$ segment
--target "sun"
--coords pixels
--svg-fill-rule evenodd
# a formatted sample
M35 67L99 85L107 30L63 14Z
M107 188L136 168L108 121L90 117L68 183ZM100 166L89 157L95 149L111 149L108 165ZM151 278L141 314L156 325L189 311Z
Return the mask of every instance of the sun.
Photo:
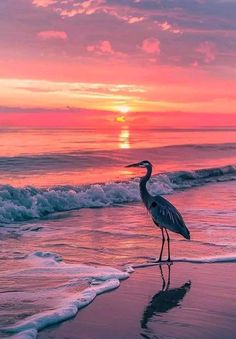
M129 112L130 111L130 107L126 105L121 105L123 106L118 106L117 109L120 113L125 114Z
M123 123L126 121L124 116L120 116L116 117L116 122Z
M118 113L119 115L115 118L116 122L121 123L125 123L126 121L126 115L129 111L130 113L130 107L127 105L118 105L120 106L116 106L115 109Z

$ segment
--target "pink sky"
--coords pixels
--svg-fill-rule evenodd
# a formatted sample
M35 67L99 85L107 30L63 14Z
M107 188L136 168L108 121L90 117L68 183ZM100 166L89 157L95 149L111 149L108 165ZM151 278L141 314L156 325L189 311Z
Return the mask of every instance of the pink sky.
M134 118L133 112L146 112L145 116L152 120L159 121L160 112L169 112L161 116L162 123L187 124L191 123L201 125L200 120L205 112L205 124L228 125L235 124L236 108L236 24L235 19L236 3L232 1L212 0L175 1L165 0L92 0L81 1L69 0L23 0L15 1L5 0L0 3L1 20L0 27L2 34L0 40L0 100L1 104L0 122L5 125L38 124L45 122L45 111L50 111L46 118L48 125L55 124L74 124L77 120L86 124L85 112L82 118L74 113L79 110L94 110L93 119L103 121L104 114L108 122L114 118L113 113L106 115L104 111L118 112L124 109L131 112L125 118L130 121ZM59 111L60 123L54 119L54 113ZM137 114L135 120L140 121L141 114ZM192 113L199 114L198 118L192 117Z

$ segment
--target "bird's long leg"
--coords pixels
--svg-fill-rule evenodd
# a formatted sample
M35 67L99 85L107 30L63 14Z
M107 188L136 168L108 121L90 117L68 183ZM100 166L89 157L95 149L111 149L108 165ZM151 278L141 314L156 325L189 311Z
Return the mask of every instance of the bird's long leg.
M161 228L162 236L162 244L160 254L158 261L159 263L162 259L163 249L164 248L165 238L163 228Z
M167 231L167 229L165 229L166 234L167 236L168 250L168 257L167 261L170 262L171 261L170 254L170 239L169 235Z

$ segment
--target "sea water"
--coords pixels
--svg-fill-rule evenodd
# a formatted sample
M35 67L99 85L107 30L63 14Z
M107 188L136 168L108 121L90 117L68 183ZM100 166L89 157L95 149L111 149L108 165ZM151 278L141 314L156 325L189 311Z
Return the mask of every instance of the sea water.
M20 130L6 129L1 131L1 150L0 167L1 175L0 198L0 257L1 263L0 284L1 306L0 311L1 337L16 336L26 338L36 337L38 331L49 325L68 319L76 314L79 308L86 306L99 294L118 287L121 280L128 278L132 267L145 263L152 257L158 256L161 243L160 231L154 226L140 200L138 176L142 175L143 170L133 171L123 168L127 164L146 159L154 163L154 175L148 187L152 194L163 194L180 210L191 233L190 242L171 232L171 244L172 258L177 261L210 262L236 262L236 211L235 207L236 189L236 134L234 130L157 130L133 131L124 126L115 132L86 130Z

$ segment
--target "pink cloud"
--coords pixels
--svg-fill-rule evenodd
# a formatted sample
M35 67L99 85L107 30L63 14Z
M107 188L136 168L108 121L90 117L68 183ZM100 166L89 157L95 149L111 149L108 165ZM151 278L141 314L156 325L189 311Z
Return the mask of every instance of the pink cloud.
M32 4L36 6L37 7L49 7L47 6L51 5L58 2L56 1L58 0L33 0Z
M57 39L66 40L68 37L66 33L67 32L61 31L40 31L42 32L38 32L37 34L39 38L44 40Z
M97 13L105 13L118 19L122 21L124 21L130 24L134 24L140 22L144 20L144 16L140 16L135 14L131 14L127 15L127 9L122 9L122 7L117 6L119 7L108 5L105 0L89 0L80 2L76 3L72 4L74 5L70 9L66 9L58 8L57 11L62 17L72 17L78 15L91 15Z
M87 51L91 52L95 52L99 54L113 54L115 53L110 42L111 41L105 40L104 41L100 41L99 43L95 45L91 45L87 46Z
M100 45L100 48L101 52L110 54L114 54L114 51L112 47L110 42L108 41L102 41Z
M144 19L144 17L137 17L133 16L135 17L129 17L126 21L130 24L132 24L143 21Z
M112 8L105 8L104 7L103 12L109 15L113 16L122 21L124 21L130 24L134 24L140 22L141 22L145 19L144 16L140 16L126 15L126 11L125 10L125 14L121 11L116 10L118 9Z
M73 8L71 9L66 9L64 10L58 9L58 11L62 17L72 17L76 15L82 14L89 15L96 14L94 13L103 11L103 5L104 5L106 1L104 0L87 0L85 1L84 1L76 3L73 4Z
M159 28L160 27L162 31L168 31L175 34L179 34L182 32L179 29L175 28L169 23L166 21L164 22L159 24Z
M99 43L95 45L91 45L87 46L87 51L90 52L94 52L99 55L111 55L121 57L125 56L125 54L121 52L117 51L114 50L112 46L110 41L106 40L102 41L99 42Z
M215 44L211 43L212 42L204 41L206 42L202 42L196 50L199 53L203 56L205 64L206 63L210 63L210 62L215 60L216 56L216 49Z
M162 29L163 31L170 30L171 29L171 25L166 21L163 23L159 24L159 25Z
M146 53L151 54L159 54L160 52L160 41L158 39L154 38L148 38L144 40L143 40L142 44L140 48Z

